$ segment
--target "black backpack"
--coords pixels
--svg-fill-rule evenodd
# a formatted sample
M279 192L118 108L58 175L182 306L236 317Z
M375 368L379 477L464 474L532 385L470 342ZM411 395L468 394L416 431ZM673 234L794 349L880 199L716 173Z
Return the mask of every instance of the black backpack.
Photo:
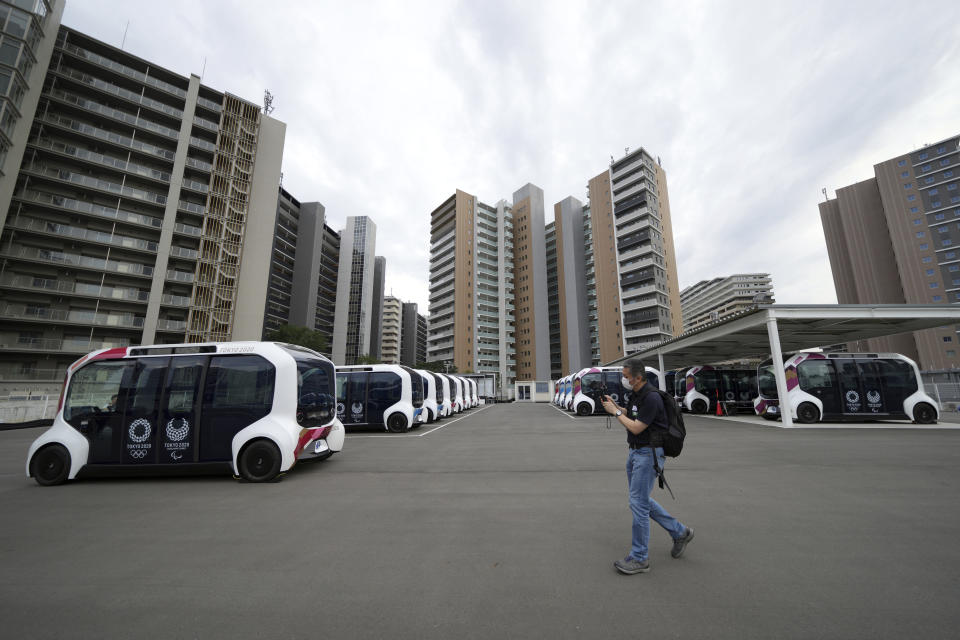
M667 429L657 428L651 434L651 444L662 447L665 455L669 457L678 457L682 451L686 431L684 421L680 408L675 398L670 394L657 388L650 388L650 391L658 393L662 400L666 415L668 425Z

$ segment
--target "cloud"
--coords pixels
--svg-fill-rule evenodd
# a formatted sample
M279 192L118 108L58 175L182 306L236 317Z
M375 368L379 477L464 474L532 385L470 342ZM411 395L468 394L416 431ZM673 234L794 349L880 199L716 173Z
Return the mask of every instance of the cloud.
M332 227L340 229L348 215L369 215L378 226L378 253L387 257L386 289L426 310L429 213L459 187L492 204L529 181L545 189L547 220L554 204L570 194L584 201L586 180L606 169L609 157L641 145L662 160L667 173L681 285L738 271L770 271L780 302L833 302L835 298L817 207L821 188L833 189L872 176L872 164L957 133L956 98L960 93L960 10L951 2L925 2L922 6L890 2L518 2L278 2L270 3L71 0L63 23L118 46L127 18L131 19L125 49L179 73L204 72L204 83L258 102L266 88L276 95L274 116L287 123L283 183L300 201L323 201Z

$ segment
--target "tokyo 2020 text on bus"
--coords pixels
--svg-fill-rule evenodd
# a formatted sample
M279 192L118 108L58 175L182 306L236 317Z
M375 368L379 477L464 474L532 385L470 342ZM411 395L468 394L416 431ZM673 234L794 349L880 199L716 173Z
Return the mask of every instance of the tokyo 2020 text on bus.
M900 354L882 353L799 353L788 359L784 365L788 397L787 405L794 419L800 423L814 423L823 420L859 421L881 419L907 419L920 424L935 423L939 417L939 404L922 390L919 368L914 361ZM776 419L785 408L779 400L771 362L769 360L758 367L758 396L754 404L757 414Z
M344 430L335 413L334 366L328 359L308 349L287 344L263 342L236 342L112 348L93 352L69 366L54 424L32 443L27 456L27 473L43 485L54 485L78 477L116 473L180 473L214 469L230 470L250 482L270 481L291 468L299 459L327 457L343 448Z

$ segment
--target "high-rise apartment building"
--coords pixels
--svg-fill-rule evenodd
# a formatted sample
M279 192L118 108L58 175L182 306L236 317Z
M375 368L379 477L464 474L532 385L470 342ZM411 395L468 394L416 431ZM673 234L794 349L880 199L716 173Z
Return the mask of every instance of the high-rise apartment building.
M751 274L738 274L701 281L682 290L680 295L682 311L683 333L698 329L710 323L725 319L750 308L759 303L770 304L774 302L772 281L768 273L753 273Z
M380 358L385 364L400 364L401 354L402 302L393 295L384 297L382 316L382 329L381 333Z
M383 256L376 256L374 262L373 298L372 305L371 336L371 358L378 360L382 359L381 348L381 328L384 299L384 292L386 261Z
M364 357L369 357L371 350L371 324L373 316L373 299L375 264L376 225L366 216L348 216L345 229L341 233L340 260L338 272L337 303L335 313L334 337L332 350L334 363L341 366L356 364Z
M330 356L332 352L334 321L336 304L340 253L340 234L327 224L325 208L320 202L306 202L300 204L296 245L296 256L290 306L289 324L308 328L323 334L327 341L326 355Z
M474 195L458 190L431 213L429 315L426 360L450 363L460 372L496 373L502 390L512 390L516 378L514 262L514 223L512 209L503 199L494 206L481 202Z
M4 228L6 219L17 182L16 178L28 141L57 37L65 4L65 0L14 1L0 0L0 231Z
M547 289L549 320L550 367L552 380L562 376L562 360L561 355L562 347L560 321L560 310L558 290L558 263L556 237L556 228L555 221L547 222L545 230L546 262L547 270Z
M514 242L513 255L514 261L516 365L517 380L549 380L551 375L550 363L549 316L545 237L544 198L542 189L528 183L513 194Z
M610 163L610 168L588 181L590 202L600 359L607 362L667 339L678 333L682 324L677 269L666 177L660 163L641 147Z
M960 136L954 136L874 165L874 177L837 190L834 198L820 203L819 207L838 300L842 304L952 304L960 301L960 178ZM862 341L849 346L850 350L899 352L915 359L924 371L960 367L957 326Z
M300 202L280 185L277 203L277 212L273 240L273 249L265 309L263 332L264 337L281 327L289 323L296 259L296 253L300 212Z
M11 145L0 181L0 194L11 193L0 239L0 378L14 386L32 381L61 381L65 367L83 353L105 346L216 340L257 339L262 337L272 255L285 124L261 113L260 106L203 85L197 75L182 76L71 29L58 28L43 83L31 82L30 91L42 88L35 111L18 119L14 139L25 118L33 118L18 172ZM31 45L41 49L53 24L50 10L42 37ZM7 29L14 12L5 2Z
M557 326L560 358L562 375L598 364L600 359L594 357L590 341L596 339L597 316L596 309L596 294L589 210L575 197L569 197L554 205L554 223L556 231L558 284L556 296L558 312Z
M400 348L400 363L413 368L426 361L427 322L425 317L418 313L418 305L414 303L402 303L402 310Z

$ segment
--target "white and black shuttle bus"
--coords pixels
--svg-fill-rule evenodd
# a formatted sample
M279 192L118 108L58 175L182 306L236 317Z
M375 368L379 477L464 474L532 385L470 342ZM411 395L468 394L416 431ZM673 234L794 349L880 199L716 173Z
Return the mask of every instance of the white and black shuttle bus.
M440 408L442 405L442 390L430 372L423 370L415 370L423 380L424 396L423 413L425 418L424 422L431 423L441 418Z
M368 426L381 427L394 433L402 433L423 421L424 390L422 377L412 369L401 365L375 364L337 367L336 382L337 414L344 426Z
M443 417L449 417L452 413L451 384L448 378L442 374L431 372L432 377L435 379L438 392L437 396L439 405L438 410L439 415Z
M78 477L119 473L161 475L217 470L230 471L250 482L271 481L303 458L325 458L344 447L344 430L335 413L334 365L322 355L301 347L270 342L235 342L112 348L92 352L69 367L54 424L31 444L27 458L27 474L42 485L54 485Z
M759 365L757 379L759 396L754 401L755 413L770 419L779 417L780 412L788 410L798 423L813 423L823 421L868 421L880 419L907 419L920 424L936 423L939 417L939 404L923 391L918 367L914 361L900 354L884 353L826 353L804 352L789 358L784 365L788 398L786 404L778 398L772 365L769 360Z

